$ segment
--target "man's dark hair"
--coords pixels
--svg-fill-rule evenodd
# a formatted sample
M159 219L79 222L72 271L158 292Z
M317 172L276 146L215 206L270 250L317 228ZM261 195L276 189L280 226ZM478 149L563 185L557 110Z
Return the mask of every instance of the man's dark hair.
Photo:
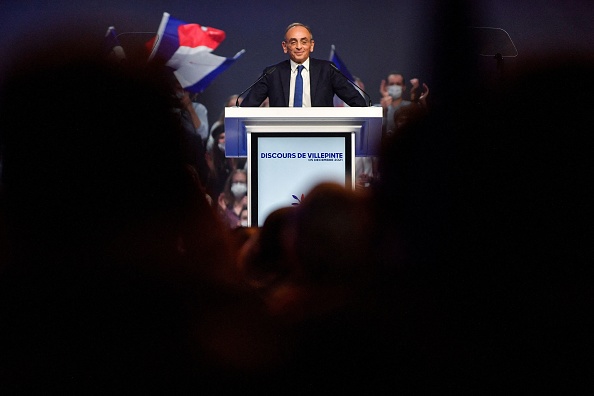
M306 25L302 23L296 22L294 22L287 26L286 30L285 28L285 33L283 39L283 41L286 40L286 34L291 28L301 26L299 27L303 27L307 29L310 35L310 39L313 40L313 34L309 26Z

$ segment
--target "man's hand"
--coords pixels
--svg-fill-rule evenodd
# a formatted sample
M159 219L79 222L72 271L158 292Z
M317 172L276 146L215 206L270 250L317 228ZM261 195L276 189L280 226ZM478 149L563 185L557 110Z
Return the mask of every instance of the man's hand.
M380 86L379 92L382 97L388 96L387 83L385 79L381 81Z
M189 113L191 117L194 128L197 129L201 126L201 122L192 104L192 101L190 97L190 93L188 91L184 91L184 95L183 96L180 100L182 108L186 109Z
M180 100L180 102L183 108L186 108L192 104L188 91L184 91L184 94Z
M383 96L380 100L381 107L385 110L392 104L393 99L392 97L388 95L389 96Z
M419 100L423 101L426 100L426 99L429 94L429 90L428 86L424 83L423 84L423 91L420 97L419 96Z
M217 201L218 207L223 211L225 211L227 207L227 204L224 193L220 193L218 198Z
M417 101L417 91L419 87L419 82L418 78L414 78L410 80L410 82L412 87L411 90L410 95L413 102ZM429 90L428 86L424 83L423 84L423 91L419 97L418 96L418 101L422 102L423 106L424 105L426 99L429 94Z
M415 102L417 98L417 91L419 86L419 82L418 78L414 78L410 80L411 87L410 94L410 98L412 102Z

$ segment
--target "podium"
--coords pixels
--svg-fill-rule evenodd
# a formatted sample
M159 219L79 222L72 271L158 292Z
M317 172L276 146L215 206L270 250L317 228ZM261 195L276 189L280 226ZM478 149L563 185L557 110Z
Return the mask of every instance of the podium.
M382 107L311 107L307 108L273 107L259 107L255 108L227 107L225 111L225 151L227 157L247 157L248 171L248 225L260 227L271 212L282 207L298 205L303 197L316 185L322 182L336 182L348 188L355 188L354 156L374 156L379 154L382 124Z

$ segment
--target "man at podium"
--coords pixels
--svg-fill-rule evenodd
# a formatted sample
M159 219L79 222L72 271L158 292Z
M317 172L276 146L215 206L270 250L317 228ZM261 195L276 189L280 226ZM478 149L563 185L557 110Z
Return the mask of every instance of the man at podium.
M289 54L289 59L266 68L261 76L253 86L241 104L241 107L258 107L268 96L271 107L333 107L334 94L351 107L363 107L367 106L365 99L341 72L329 61L310 58L310 54L314 49L314 43L313 36L309 27L301 23L292 23L287 27L282 45L284 53Z

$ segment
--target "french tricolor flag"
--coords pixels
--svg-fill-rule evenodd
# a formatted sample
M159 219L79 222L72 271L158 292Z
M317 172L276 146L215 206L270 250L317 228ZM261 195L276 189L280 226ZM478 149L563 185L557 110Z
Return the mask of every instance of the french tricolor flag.
M149 61L156 57L166 61L166 65L172 68L178 80L184 89L197 93L201 92L220 74L233 64L246 50L241 50L232 58L227 58L210 53L225 39L225 32L221 30L196 24L189 24L171 17L168 13L164 13L156 37L147 44L152 50L149 57Z
M339 56L335 48L335 45L331 45L330 60L330 61L334 63L344 76L348 79L352 81L354 81L354 76L350 73L345 64Z

